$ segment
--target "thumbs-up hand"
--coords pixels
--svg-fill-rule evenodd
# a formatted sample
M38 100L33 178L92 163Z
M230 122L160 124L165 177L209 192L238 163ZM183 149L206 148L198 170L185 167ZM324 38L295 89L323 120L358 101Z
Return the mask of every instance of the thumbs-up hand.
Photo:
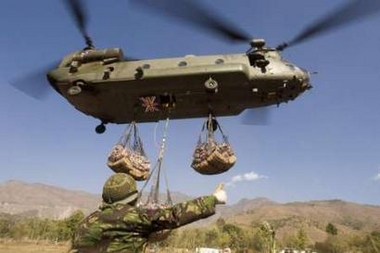
M215 196L217 200L217 204L225 204L227 200L227 195L225 190L224 189L224 185L223 183L219 183L216 189L214 190L213 195L214 196Z

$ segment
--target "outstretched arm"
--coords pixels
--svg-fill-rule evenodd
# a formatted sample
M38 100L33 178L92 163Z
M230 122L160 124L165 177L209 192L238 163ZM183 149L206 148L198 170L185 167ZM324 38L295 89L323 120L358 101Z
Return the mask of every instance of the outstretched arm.
M151 220L153 227L155 231L166 229L170 229L179 227L210 216L215 214L215 207L217 203L217 199L214 195L197 198L189 201L180 203L168 208L155 210L155 211L151 213Z

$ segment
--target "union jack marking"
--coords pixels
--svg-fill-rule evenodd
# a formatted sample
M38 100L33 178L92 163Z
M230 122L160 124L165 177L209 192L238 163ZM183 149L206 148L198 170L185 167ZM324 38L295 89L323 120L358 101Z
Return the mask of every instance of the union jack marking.
M159 103L156 102L156 96L151 96L147 97L140 97L140 101L142 102L142 107L146 108L145 109L145 113L152 112L160 111L159 110Z

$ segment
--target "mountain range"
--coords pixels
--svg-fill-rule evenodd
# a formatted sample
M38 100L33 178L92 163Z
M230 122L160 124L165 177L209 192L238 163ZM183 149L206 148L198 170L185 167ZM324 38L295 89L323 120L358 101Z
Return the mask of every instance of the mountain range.
M88 214L96 209L101 203L101 195L97 194L93 194L81 191L75 191L49 185L38 183L28 183L18 180L10 180L0 184L0 213L13 214L11 215L34 216L43 218L58 219L62 219L67 217L77 210L81 210L86 214ZM170 194L175 203L185 200L190 199L191 197L181 193L174 192ZM143 194L142 199L145 201L147 194ZM160 199L164 199L165 196L160 196Z
M311 241L322 241L327 237L326 228L327 224L332 223L342 233L358 233L376 231L380 231L380 206L366 205L339 200L323 200L303 202L278 203L265 198L257 198L253 199L242 199L237 204L219 206L215 215L207 219L197 222L191 226L206 226L221 218L228 222L244 227L255 226L263 221L267 221L276 228L276 234L281 237L292 231L296 231L302 228L308 235ZM79 209L86 214L96 210L101 200L101 196L80 191L73 191L54 186L37 183L27 183L17 180L11 180L0 184L0 213L56 219L62 219L69 216L75 211ZM181 193L173 192L172 197L174 203L193 198Z

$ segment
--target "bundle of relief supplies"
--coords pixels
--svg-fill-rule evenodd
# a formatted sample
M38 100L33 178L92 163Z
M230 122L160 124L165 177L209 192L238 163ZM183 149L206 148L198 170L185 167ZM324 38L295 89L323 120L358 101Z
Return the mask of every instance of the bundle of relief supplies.
M143 148L143 144L139 135L137 127L135 122L132 122L128 127L118 142L113 148L110 153L108 157L107 165L115 172L119 172L126 173L130 175L136 180L141 181L146 180L149 176L151 164L145 153Z
M217 121L215 117L210 114L207 120L203 125L201 133L197 144L193 154L193 160L191 166L192 168L201 174L210 175L219 174L228 171L235 163L237 158L236 157L226 135L224 134L220 125ZM221 141L217 141L216 134L221 134Z

